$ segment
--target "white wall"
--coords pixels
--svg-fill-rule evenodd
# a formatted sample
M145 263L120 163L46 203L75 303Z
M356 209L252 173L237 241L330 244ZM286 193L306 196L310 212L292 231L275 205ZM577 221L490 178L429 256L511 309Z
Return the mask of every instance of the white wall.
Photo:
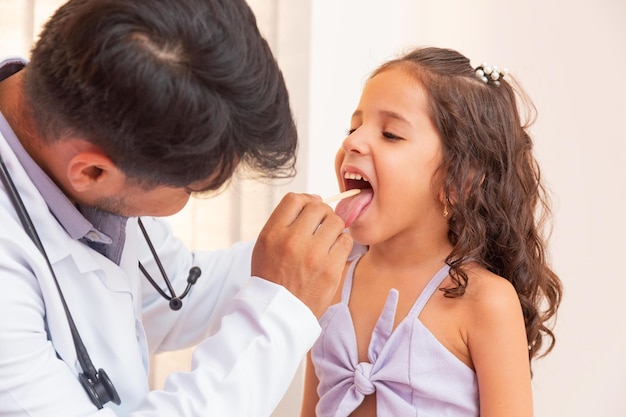
M626 4L623 0L571 1L545 0L508 1L478 0L313 0L311 19L311 71L307 154L307 191L326 195L336 191L332 163L336 149L343 137L365 76L380 62L410 46L427 44L457 49L472 59L475 64L485 61L509 68L526 89L538 108L539 117L533 129L537 155L543 168L543 175L553 194L555 222L551 248L551 260L565 287L565 295L556 326L557 346L548 357L535 363L534 390L536 417L626 416L626 327L624 323L626 283L621 261L626 255L626 222L624 212L626 173L626 136L623 124L626 120L626 76Z

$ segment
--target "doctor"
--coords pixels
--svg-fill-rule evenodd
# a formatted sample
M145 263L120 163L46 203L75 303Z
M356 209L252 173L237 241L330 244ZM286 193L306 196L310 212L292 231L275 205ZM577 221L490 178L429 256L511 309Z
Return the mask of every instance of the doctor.
M0 63L0 154L4 168L0 192L0 282L3 298L0 304L0 415L4 417L153 416L268 416L282 397L301 360L319 333L317 319L328 307L353 243L343 232L344 224L317 196L288 194L270 217L255 246L243 243L216 253L192 253L176 240L161 217L181 210L192 193L220 189L242 163L270 176L291 174L297 138L282 75L244 0L70 0L51 17L33 50L30 61L10 59ZM148 390L149 354L196 345L191 372L171 374L162 391Z

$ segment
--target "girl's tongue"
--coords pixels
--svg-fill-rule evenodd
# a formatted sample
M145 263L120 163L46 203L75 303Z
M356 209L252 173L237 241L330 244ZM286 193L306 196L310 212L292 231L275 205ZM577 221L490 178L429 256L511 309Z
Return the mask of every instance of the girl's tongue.
M370 189L363 189L358 195L340 201L335 208L335 213L343 219L347 228L356 220L373 198L373 191Z

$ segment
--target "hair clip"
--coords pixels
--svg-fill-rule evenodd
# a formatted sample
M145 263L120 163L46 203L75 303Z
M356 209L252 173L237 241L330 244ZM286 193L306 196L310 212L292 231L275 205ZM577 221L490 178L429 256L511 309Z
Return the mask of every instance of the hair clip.
M488 63L484 62L481 65L475 68L475 76L482 81L487 84L492 84L496 86L500 86L500 79L504 77L508 72L508 68L501 69L497 66L490 66Z

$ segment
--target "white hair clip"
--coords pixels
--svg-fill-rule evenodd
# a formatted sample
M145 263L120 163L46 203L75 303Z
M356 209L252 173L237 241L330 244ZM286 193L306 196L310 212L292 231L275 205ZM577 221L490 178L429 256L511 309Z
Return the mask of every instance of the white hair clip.
M504 77L508 72L508 68L501 69L497 66L490 66L488 63L484 62L481 65L475 68L475 76L482 81L487 84L492 84L496 86L500 86L500 79Z

